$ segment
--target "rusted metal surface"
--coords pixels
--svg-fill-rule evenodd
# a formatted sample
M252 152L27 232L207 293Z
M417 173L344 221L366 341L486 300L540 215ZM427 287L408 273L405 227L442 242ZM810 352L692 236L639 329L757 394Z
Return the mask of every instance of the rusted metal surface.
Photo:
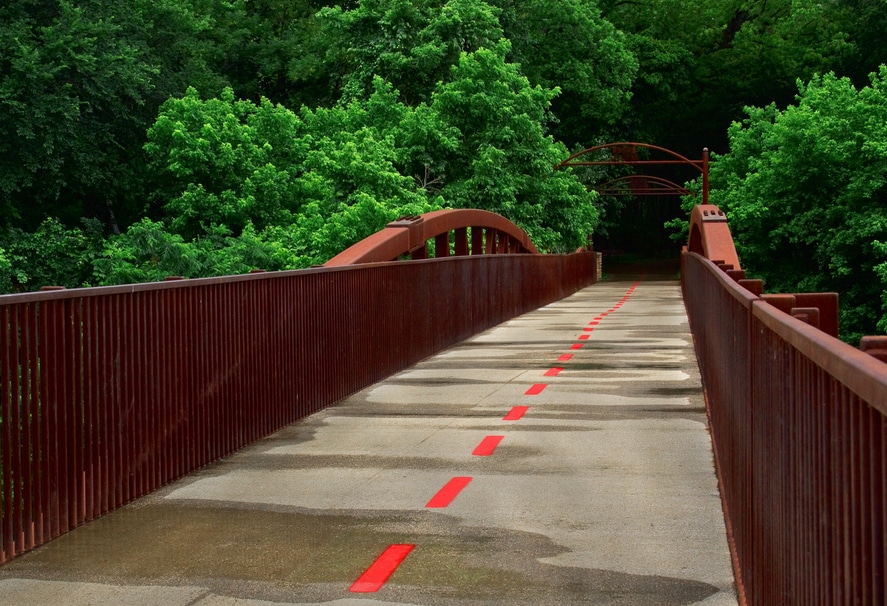
M688 165L700 171L702 178L702 204L708 205L709 191L709 158L710 154L708 148L704 148L701 160L692 160L667 148L645 143L635 142L615 142L595 146L576 152L556 166L555 169L583 166L605 166L620 165L643 166L670 165ZM651 150L662 153L671 158L667 160L641 160L636 152L638 148ZM606 159L591 160L581 159L585 156L593 156L599 152L610 152L610 157ZM684 193L676 189L670 188L661 192L682 195Z
M667 179L651 175L627 175L609 181L595 188L598 194L612 196L647 196L670 195L690 195L691 192L684 187Z
M861 338L860 346L860 350L873 357L883 362L887 362L887 336L881 335L875 336L866 336Z
M385 229L370 236L347 249L326 263L325 267L339 267L355 264L393 261L406 254L411 254L413 260L427 258L427 241L434 240L435 257L449 256L449 234L454 232L456 240L456 255L467 255L469 250L468 242L470 234L471 254L539 253L524 231L510 221L495 213L476 209L447 209L416 216L403 218L388 224Z
M700 254L708 259L717 260L721 263L730 265L730 270L742 270L725 214L716 205L696 205L691 213L688 248L689 252Z
M684 294L706 394L717 464L741 601L746 604L885 604L887 493L887 372L885 364L788 314L729 279L716 265L696 254L685 253L682 262Z
M567 255L508 255L457 257L424 261L271 273L126 286L0 296L0 562L6 561L385 377L488 327L563 297L595 281L596 259L592 252Z

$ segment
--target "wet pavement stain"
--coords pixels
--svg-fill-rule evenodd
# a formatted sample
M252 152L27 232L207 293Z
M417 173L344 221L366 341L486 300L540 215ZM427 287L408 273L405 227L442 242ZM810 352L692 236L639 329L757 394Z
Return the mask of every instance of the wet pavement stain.
M82 527L0 568L0 577L140 585L156 584L205 587L215 594L240 598L291 602L352 597L347 588L368 566L367 554L380 553L387 545L407 540L417 547L375 599L399 599L414 604L466 605L471 604L519 604L674 605L693 604L717 592L716 587L697 581L547 565L537 561L565 551L544 536L513 531L461 527L451 516L426 512L402 512L362 515L335 515L288 511L277 508L151 504L127 507Z

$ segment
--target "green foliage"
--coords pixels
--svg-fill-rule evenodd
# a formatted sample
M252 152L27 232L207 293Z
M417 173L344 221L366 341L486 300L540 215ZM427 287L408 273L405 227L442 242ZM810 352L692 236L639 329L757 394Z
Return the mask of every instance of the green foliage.
M71 288L93 285L92 270L93 261L100 255L103 240L101 224L95 220L83 220L79 228L66 228L58 219L50 218L41 223L36 232L30 233L18 228L8 228L4 233L0 233L0 257L0 292L37 290L42 286L53 285Z
M171 232L161 223L145 219L129 227L126 232L107 241L102 256L95 261L95 275L99 284L104 285L158 281L170 276L203 277L246 273L253 269L283 270L303 267L296 255L277 239L270 239L258 233L249 222L236 238L223 226L212 226L197 238L187 241L180 235Z
M570 141L582 140L615 122L626 109L637 64L622 34L603 18L594 2L587 0L563 0L559 2L532 2L519 5L501 0L458 0L419 2L408 0L363 0L350 9L335 7L318 12L319 37L328 40L322 62L325 72L334 74L345 100L365 97L372 88L373 77L379 76L392 83L410 107L429 99L437 84L450 82L453 75L450 68L458 63L460 54L492 49L504 38L510 41L508 61L521 65L520 70L532 84L561 91L553 106L559 136Z
M37 11L36 3L17 0L0 7L0 92L0 193L7 202L13 197L29 199L30 204L6 204L0 211L4 220L19 218L34 226L47 215L60 215L71 221L87 212L88 197L110 204L133 182L132 169L118 154L138 125L140 116L133 110L143 103L157 69L143 61L143 50L122 35L122 27L107 16L100 3L63 0ZM57 204L64 196L66 204Z
M440 193L450 206L464 208L481 208L502 214L526 230L539 248L565 250L583 245L597 223L596 196L588 191L570 171L553 172L552 167L568 155L567 149L543 133L548 109L556 91L532 85L520 73L517 65L504 61L510 47L505 40L494 47L463 55L452 71L451 82L439 84L427 109L451 129L437 151L434 164L445 167L445 184Z
M493 48L462 54L445 82L438 83L428 101L409 108L391 84L375 77L371 95L327 109L302 109L300 116L263 98L258 104L236 99L229 88L219 98L203 100L193 88L181 99L169 99L149 133L146 147L158 199L167 217L162 224L148 221L134 226L106 249L110 261L100 263L102 281L131 280L164 275L213 275L231 263L220 261L219 268L202 257L209 251L222 259L231 249L248 250L270 270L319 264L400 216L418 214L446 206L483 208L502 213L527 229L540 247L567 250L583 244L597 221L593 197L569 171L553 173L552 168L567 152L543 132L554 91L531 86L515 65L504 61L510 45L503 40Z
M523 73L533 85L559 90L560 94L553 100L551 109L557 121L552 127L556 137L571 147L577 144L587 146L604 132L612 131L616 123L628 112L633 82L638 71L638 61L630 48L628 38L609 21L603 18L596 0L561 0L554 2L532 2L516 3L509 0L489 0L502 10L501 21L505 36L513 44L508 60L520 64Z
M447 80L450 67L457 62L460 54L489 46L503 36L498 20L498 11L482 0L458 0L419 2L411 0L362 0L349 10L339 6L321 10L318 15L322 30L321 36L329 40L324 62L328 70L341 75L342 100L365 98L372 89L374 77L378 76L393 84L411 106L427 99L437 82Z
M250 221L261 229L268 225L291 222L301 193L295 173L305 152L297 137L300 120L292 112L263 99L260 105L235 99L232 90L227 88L219 99L201 100L196 90L190 87L182 99L171 99L162 106L157 121L148 131L149 143L144 146L150 161L148 168L155 174L156 194L171 220L171 229L188 237L194 237L201 231L201 224L223 224L238 233Z
M13 281L12 266L11 262L6 255L6 251L0 248L0 294L13 292Z
M150 132L146 149L166 218L163 223L145 220L108 244L108 260L99 264L102 281L108 283L181 275L192 277L252 269L290 269L322 263L400 215L419 214L440 207L440 201L419 190L411 178L401 175L394 165L401 158L394 141L402 120L408 112L390 86L378 81L376 90L368 100L330 109L303 110L300 116L263 98L258 104L236 99L229 88L219 98L203 100L193 88L182 99L169 99Z
M808 291L838 291L841 295L842 335L851 342L861 335L887 330L887 301L882 302L887 254L883 242L887 242L887 67L882 67L869 86L858 90L848 79L828 74L801 85L796 104L781 111L774 106L747 109L749 116L743 123L734 123L730 130L731 151L713 164L711 201L727 212L743 265L765 279L769 290L781 292Z
M717 151L726 151L726 130L730 123L742 117L743 106L776 103L780 108L792 102L797 78L806 81L819 72L858 67L873 57L884 57L884 36L875 44L864 16L882 24L887 10L885 3L851 0L820 2L813 0L724 0L702 3L679 0L644 0L637 2L601 0L604 16L631 37L631 47L641 63L631 110L624 125L666 147L690 154L706 146ZM866 12L850 5L866 5Z

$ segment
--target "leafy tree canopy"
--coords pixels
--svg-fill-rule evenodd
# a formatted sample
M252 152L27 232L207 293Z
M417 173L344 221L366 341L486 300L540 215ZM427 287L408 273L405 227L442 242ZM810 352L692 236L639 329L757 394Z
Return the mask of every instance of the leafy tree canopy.
M773 104L763 108L747 107L748 119L732 125L729 132L731 151L713 163L711 201L727 212L743 265L765 279L769 289L778 292L835 291L841 293L842 335L853 342L861 335L887 331L887 204L887 67L882 66L868 87L856 88L848 78L839 78L831 74L813 78L807 85L801 84L796 104L779 111Z
M258 104L236 99L229 88L217 99L202 100L193 88L184 98L168 100L150 131L146 150L167 227L175 238L161 238L159 224L142 222L132 235L153 250L157 241L178 251L170 256L151 253L150 264L170 258L178 272L205 271L206 263L184 264L184 248L213 234L216 248L247 233L252 242L286 243L285 252L278 250L271 268L296 267L322 262L400 215L416 214L444 206L482 208L502 213L527 229L539 246L566 250L583 244L598 219L593 197L570 172L553 173L552 166L568 152L543 132L548 108L556 92L531 85L515 65L505 61L510 45L503 40L492 48L462 54L445 82L438 83L428 102L408 107L391 84L376 77L370 97L327 109L303 109L299 115L264 98ZM114 257L124 263L141 263L134 254L141 246L118 244ZM105 269L105 275L130 275Z

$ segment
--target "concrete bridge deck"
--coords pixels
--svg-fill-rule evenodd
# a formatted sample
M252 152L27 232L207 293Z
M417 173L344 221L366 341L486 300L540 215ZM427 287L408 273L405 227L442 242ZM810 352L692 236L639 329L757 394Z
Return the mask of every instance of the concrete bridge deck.
M106 604L198 606L296 604L372 605L567 604L727 606L735 604L733 580L698 373L678 281L651 279L601 282L564 300L496 327L171 485L0 567L0 605L67 605Z

